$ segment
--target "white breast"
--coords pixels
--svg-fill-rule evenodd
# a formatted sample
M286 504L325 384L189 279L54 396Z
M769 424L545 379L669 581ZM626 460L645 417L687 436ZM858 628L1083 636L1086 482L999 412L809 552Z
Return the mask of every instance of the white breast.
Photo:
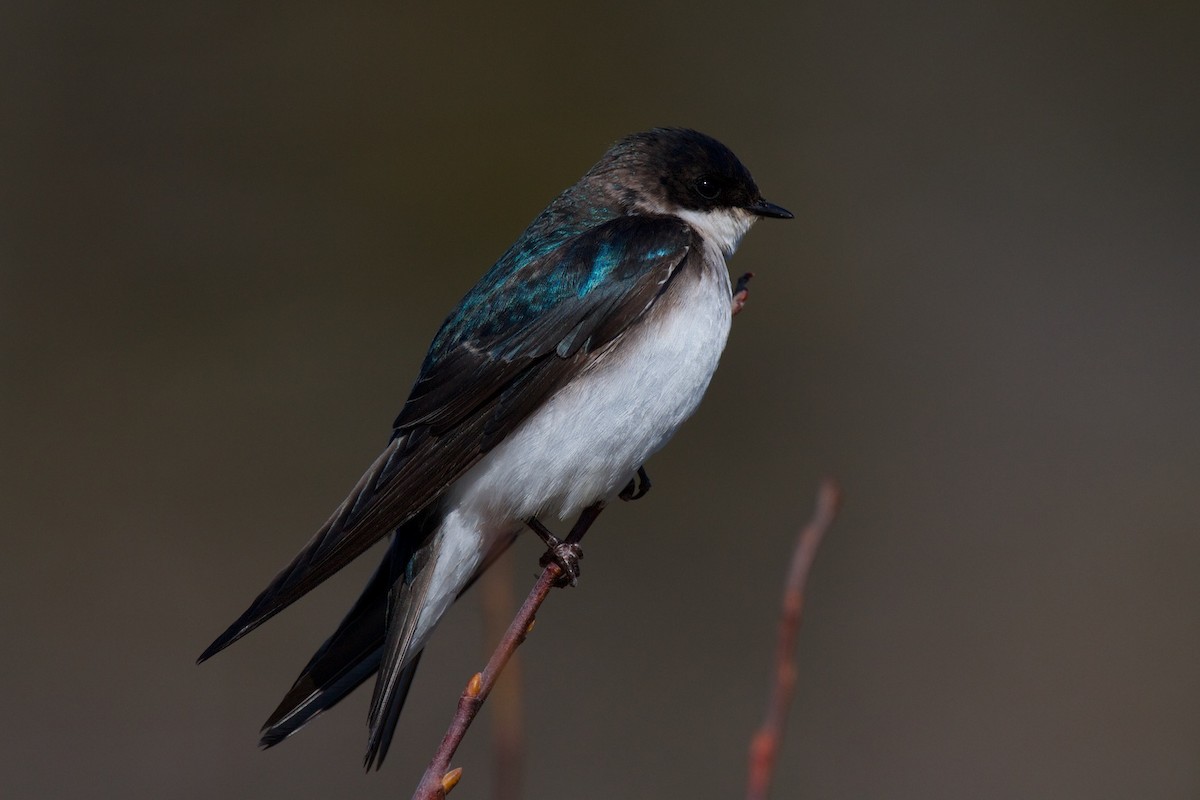
M731 290L723 259L711 244L700 276L680 275L670 297L662 299L597 366L561 389L453 486L450 506L477 518L488 539L536 514L570 518L595 500L610 496L629 482L637 468L668 441L683 421L694 412L711 379L728 336L731 320Z

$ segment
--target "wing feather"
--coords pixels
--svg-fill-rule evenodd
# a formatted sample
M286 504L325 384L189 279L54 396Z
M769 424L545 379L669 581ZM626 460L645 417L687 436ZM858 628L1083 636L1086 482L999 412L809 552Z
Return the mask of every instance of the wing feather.
M198 660L203 661L244 636L333 574L390 532L430 507L443 492L556 390L586 367L599 349L621 336L671 285L679 271L699 267L697 258L691 256L694 232L684 223L673 217L628 216L592 228L506 277L490 274L472 293L507 298L503 309L465 299L488 324L467 329L467 322L452 317L439 333L411 395L396 420L393 439L322 528L230 627L208 647Z

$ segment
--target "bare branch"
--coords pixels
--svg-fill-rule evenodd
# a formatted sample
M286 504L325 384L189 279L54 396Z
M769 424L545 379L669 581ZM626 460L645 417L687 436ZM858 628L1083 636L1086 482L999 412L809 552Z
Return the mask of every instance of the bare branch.
M450 762L467 730L493 688L500 673L533 627L535 615L553 586L573 585L578 575L578 561L582 556L579 543L604 509L606 503L601 500L584 509L566 537L559 541L533 516L527 523L549 542L551 549L540 559L544 569L538 581L520 608L482 672L472 677L460 699L456 714L413 796L414 800L442 800L459 780L462 770L448 771Z
M414 800L441 800L459 779L456 773L451 780L449 764L465 734L493 687L499 674L532 628L535 615L551 589L563 573L558 564L551 561L543 570L539 579L520 608L482 673L478 673L472 677L460 698L456 714L413 796Z
M796 643L802 618L807 579L821 541L836 515L841 502L841 491L835 481L827 479L820 484L813 518L799 533L786 580L776 656L776 677L771 691L764 723L752 738L749 755L748 800L765 800L773 774L797 677L795 655Z

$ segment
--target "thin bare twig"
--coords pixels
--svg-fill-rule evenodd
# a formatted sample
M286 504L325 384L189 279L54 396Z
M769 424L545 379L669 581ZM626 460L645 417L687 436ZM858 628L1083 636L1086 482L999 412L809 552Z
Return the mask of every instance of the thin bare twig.
M456 714L413 796L414 800L430 800L444 798L457 782L462 770L449 771L449 763L466 732L492 689L501 670L532 628L535 615L551 589L562 574L562 570L557 563L551 562L544 568L538 581L528 595L484 669L472 677L460 698Z
M482 672L474 674L461 696L455 716L413 796L413 800L443 800L461 778L461 769L449 771L449 764L470 725L493 688L503 668L532 629L536 613L552 588L557 585L574 585L574 579L578 577L578 560L583 557L578 545L605 507L603 501L598 501L583 510L565 539L549 541L554 546L542 558L543 572L513 619ZM572 574L568 576L560 560L570 557ZM528 523L537 530L541 527L536 518L531 518Z
M836 516L841 500L841 490L833 479L825 479L819 488L814 516L799 534L786 579L783 606L780 622L776 658L776 674L763 724L750 741L747 800L766 800L797 678L795 655L796 643L802 619L807 578L822 539Z

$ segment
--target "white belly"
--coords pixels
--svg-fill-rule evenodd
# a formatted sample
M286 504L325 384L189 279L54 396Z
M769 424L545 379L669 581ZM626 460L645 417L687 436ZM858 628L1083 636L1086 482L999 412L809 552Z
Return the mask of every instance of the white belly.
M679 275L687 284L672 288L673 298L664 298L627 334L618 348L596 363L595 367L557 392L453 486L449 505L478 520L486 535L511 529L533 515L553 515L565 520L597 500L610 496L628 483L638 467L667 442L686 418L694 412L710 381L728 337L731 321L730 283L721 258L715 258L718 269L705 269L699 277Z

